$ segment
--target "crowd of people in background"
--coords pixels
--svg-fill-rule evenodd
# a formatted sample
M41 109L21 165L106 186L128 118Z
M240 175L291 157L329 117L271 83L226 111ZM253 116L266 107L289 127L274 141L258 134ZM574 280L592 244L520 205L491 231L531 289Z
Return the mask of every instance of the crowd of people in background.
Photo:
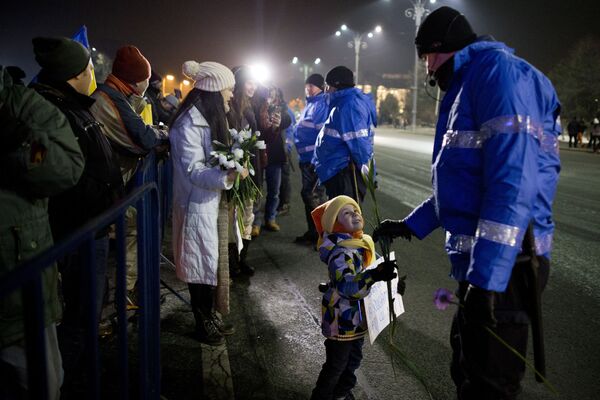
M229 286L234 280L251 278L257 268L248 264L249 245L264 231L279 232L278 216L289 214L292 195L302 196L308 230L294 242L315 249L319 236L310 212L329 197L346 194L358 199L364 197L364 184L357 185L356 176L372 157L373 126L377 124L372 100L354 88L353 72L345 67L335 67L326 77L314 73L305 82L307 104L298 119L285 100L282 90L273 83L259 83L248 66L227 67L215 62L184 62L183 74L195 83L193 88L183 100L175 93L163 93L162 78L138 48L130 45L117 49L110 75L96 87L90 50L77 41L63 37L33 38L33 54L41 69L27 88L24 73L19 67L0 67L3 97L0 119L11 136L2 152L2 168L13 176L2 175L2 203L15 203L0 223L15 229L0 239L12 256L3 261L3 274L21 262L61 241L125 197L135 184L134 178L140 159L152 151L159 157L173 158L173 255L178 277L188 285L195 321L195 338L207 344L220 345L235 329L222 318L229 313ZM45 274L46 336L48 343L50 398L58 398L61 385L81 380L80 368L86 356L86 318L84 252L75 251L62 258ZM18 294L2 300L3 310L0 358L4 375L2 393L11 398L27 392L22 307ZM213 141L231 143L231 130L247 130L263 139L267 149L255 148L251 170L224 169L212 162ZM128 310L138 309L136 209L132 207L126 213L126 278ZM100 320L106 297L111 232L115 229L107 225L97 232L95 242L96 314ZM225 194L236 179L252 179L263 195L243 207L242 226L237 226L231 202ZM298 152L302 183L301 193L291 193L292 149ZM9 108L6 103L14 100L16 92L22 102ZM20 243L32 244L26 251ZM330 118L331 106L337 109Z
M586 121L582 118L573 117L569 122L567 126L567 131L569 138L569 148L588 148L594 153L600 153L600 121L597 116L595 119L594 117L589 127L585 122ZM587 145L584 145L583 140L587 136L588 141Z

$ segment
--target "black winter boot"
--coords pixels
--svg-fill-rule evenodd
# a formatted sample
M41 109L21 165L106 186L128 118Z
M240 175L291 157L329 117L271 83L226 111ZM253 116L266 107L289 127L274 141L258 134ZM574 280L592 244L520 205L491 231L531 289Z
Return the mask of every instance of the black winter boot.
M197 339L201 342L212 346L216 346L224 344L225 340L215 324L212 317L213 311L213 295L214 287L209 285L188 283L193 311L196 324L195 334Z
M240 268L240 255L238 254L237 243L229 243L228 246L229 269L230 277L231 279L238 277L242 272Z
M249 246L251 242L251 240L249 240L243 239L243 246L242 250L240 254L239 267L241 270L241 272L251 276L255 274L255 269L248 264L247 264L246 260Z

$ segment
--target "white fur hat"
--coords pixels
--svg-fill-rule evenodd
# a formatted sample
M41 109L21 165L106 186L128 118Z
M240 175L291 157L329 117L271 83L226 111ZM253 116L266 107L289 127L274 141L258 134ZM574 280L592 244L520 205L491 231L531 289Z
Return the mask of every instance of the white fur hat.
M181 68L184 75L194 81L195 81L194 86L199 89L210 92L216 92L228 88L232 88L235 84L235 79L233 74L229 68L217 62L205 62L199 63L195 61L186 61Z

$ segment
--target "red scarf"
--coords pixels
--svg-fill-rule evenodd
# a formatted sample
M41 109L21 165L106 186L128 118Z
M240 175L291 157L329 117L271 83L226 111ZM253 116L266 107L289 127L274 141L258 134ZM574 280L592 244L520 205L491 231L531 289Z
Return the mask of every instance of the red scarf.
M112 74L109 74L105 81L105 84L118 91L124 94L126 97L130 95L135 93L132 87L128 84L124 82Z

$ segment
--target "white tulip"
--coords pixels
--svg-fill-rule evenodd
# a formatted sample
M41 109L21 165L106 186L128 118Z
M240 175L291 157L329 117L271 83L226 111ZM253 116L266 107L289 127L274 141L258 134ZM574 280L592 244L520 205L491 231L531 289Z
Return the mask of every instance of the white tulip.
M238 148L236 149L234 149L233 152L234 160L237 160L235 161L242 159L244 156L244 152L242 149Z
M224 165L225 168L230 169L234 168L235 166L235 162L232 160L228 160L230 161L227 161Z
M219 154L218 156L219 164L225 167L227 166L227 163L228 161L226 156L222 154Z
M239 173L242 173L244 169L244 167L236 161L234 163L236 171Z
M262 140L258 140L255 145L256 148L260 150L266 149L266 145L264 141Z

